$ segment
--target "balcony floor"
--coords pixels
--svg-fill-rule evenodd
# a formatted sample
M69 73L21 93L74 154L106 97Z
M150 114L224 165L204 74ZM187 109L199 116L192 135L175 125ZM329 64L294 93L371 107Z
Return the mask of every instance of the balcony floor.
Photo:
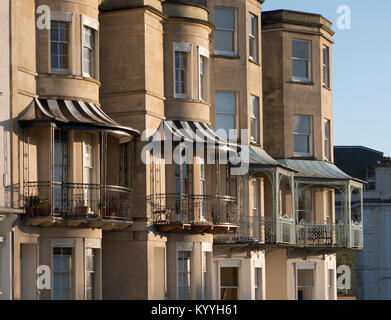
M209 223L191 223L175 222L165 223L155 223L154 225L159 232L170 232L175 233L188 231L186 232L201 233L220 234L224 234L231 231L235 232L240 228L236 225L232 224L218 224L220 225Z
M78 216L74 216L64 217L58 216L52 215L54 216L46 216L36 217L24 216L23 221L26 226L53 227L70 227L102 229L103 230L121 230L125 229L129 227L133 224L133 221L129 219L114 218L106 218Z

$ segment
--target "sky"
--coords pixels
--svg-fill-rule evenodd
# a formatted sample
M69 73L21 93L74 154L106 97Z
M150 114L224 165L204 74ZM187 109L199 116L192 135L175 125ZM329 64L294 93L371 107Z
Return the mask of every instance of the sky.
M391 156L391 38L389 34L391 27L391 1L385 0L366 1L362 0L266 0L262 7L263 11L282 9L286 9L316 13L320 14L332 22L335 33L333 38L335 42L332 51L334 137L334 145L360 145L384 152L385 156ZM351 30L337 28L337 22L341 14L336 13L340 5L348 5L351 10Z

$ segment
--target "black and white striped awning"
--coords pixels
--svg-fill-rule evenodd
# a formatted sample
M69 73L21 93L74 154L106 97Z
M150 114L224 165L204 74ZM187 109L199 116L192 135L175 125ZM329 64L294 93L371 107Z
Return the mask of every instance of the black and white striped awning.
M74 100L52 99L39 99L35 98L30 104L19 116L19 120L23 126L31 126L42 125L46 123L56 123L58 126L72 128L82 130L90 130L113 131L117 134L131 136L137 136L141 133L134 129L120 125L106 114L103 111L100 107L92 103Z
M194 144L203 144L207 147L217 147L221 150L240 152L241 148L237 143L232 142L218 134L207 124L200 122L189 121L169 120L164 120L160 125L158 129L153 134L149 136L149 141L165 141L170 140L174 143L178 142L182 142Z

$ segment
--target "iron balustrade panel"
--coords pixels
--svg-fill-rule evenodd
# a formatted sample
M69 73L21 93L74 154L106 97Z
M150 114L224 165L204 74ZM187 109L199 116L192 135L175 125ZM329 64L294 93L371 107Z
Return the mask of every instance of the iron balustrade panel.
M239 224L240 228L237 232L230 232L226 234L215 236L215 243L246 243L263 244L268 243L272 244L276 243L276 219L271 217L253 216L243 216Z
M288 244L296 244L296 225L295 221L292 217L286 216L279 216L277 219L277 243Z
M333 247L335 243L335 225L331 224L323 224L321 223L309 224L304 223L297 225L297 239L298 245L302 246L313 247Z
M131 219L132 190L128 188L117 186L107 186L96 184L74 183L48 182L25 182L23 191L24 207L27 215L34 216L46 216L50 215L59 216L82 216L108 218L116 218Z
M238 224L238 206L236 198L227 196L200 195L178 194L157 194L152 196L148 197L147 201L150 206L151 214L153 223L164 223L168 224L177 223L186 223L190 224L199 223L211 223L216 225L229 224Z
M363 248L363 226L361 223L357 222L356 222L352 224L350 228L351 242L351 247L356 248Z

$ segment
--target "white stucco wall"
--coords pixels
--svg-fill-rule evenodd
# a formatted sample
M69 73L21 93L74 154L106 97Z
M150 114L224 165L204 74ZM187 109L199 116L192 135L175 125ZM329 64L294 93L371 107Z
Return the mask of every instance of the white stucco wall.
M266 296L266 289L265 285L266 281L265 270L265 255L263 251L258 252L251 252L250 256L245 253L241 254L234 254L231 256L215 255L213 261L213 288L212 286L213 294L213 299L219 299L220 281L220 275L219 277L220 267L226 263L237 263L239 266L239 300L255 300L255 268L262 268L262 278L261 282L262 298L264 300Z

